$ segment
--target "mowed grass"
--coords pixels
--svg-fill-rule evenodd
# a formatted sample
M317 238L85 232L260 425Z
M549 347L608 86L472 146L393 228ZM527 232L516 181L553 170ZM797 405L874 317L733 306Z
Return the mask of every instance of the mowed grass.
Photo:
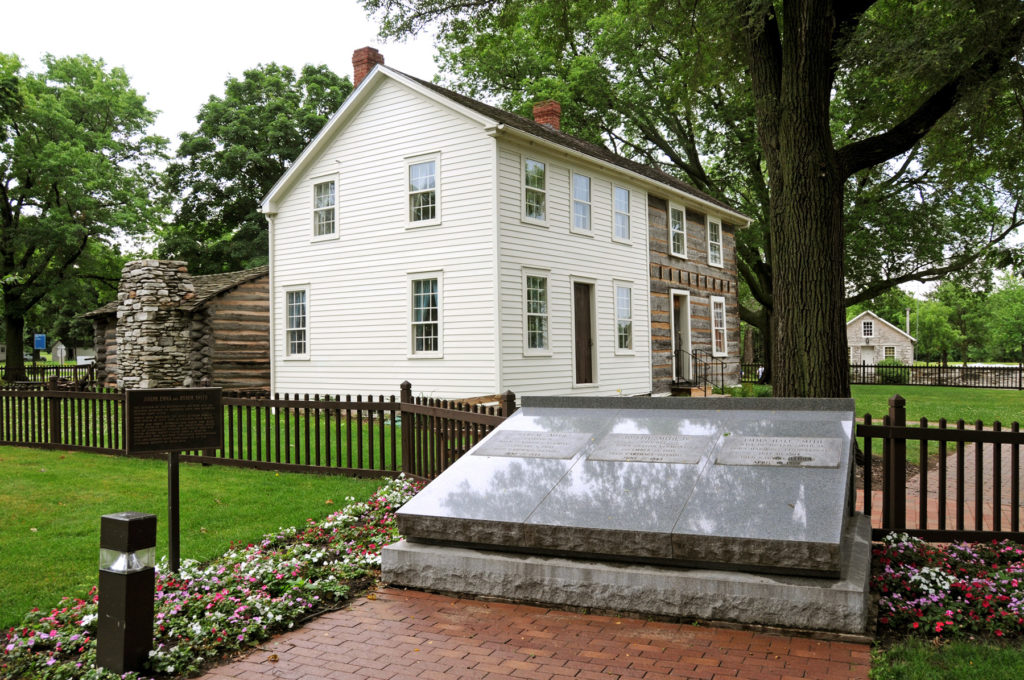
M100 516L130 510L158 515L157 556L167 554L167 467L165 462L84 453L0 447L0 507L4 521L0 522L0 627L15 626L29 609L54 607L62 596L84 596L97 580ZM224 552L232 542L249 543L278 528L303 524L307 518L321 518L340 507L348 495L363 501L379 486L380 480L265 471L182 463L180 467L181 557L206 561Z
M1024 423L1024 391L1001 389L938 387L906 385L852 385L850 391L856 403L857 417L863 417L867 412L878 422L888 413L890 397L898 394L906 399L907 423L916 422L923 417L928 418L930 424L936 423L940 418L946 418L953 426L958 418L970 424L980 419L987 427L997 420L1006 428L1014 421Z
M915 638L909 638L885 648L877 648L873 654L870 678L877 680L1017 680L1024 677L1024 650L1012 643L1007 645L955 640L937 644Z

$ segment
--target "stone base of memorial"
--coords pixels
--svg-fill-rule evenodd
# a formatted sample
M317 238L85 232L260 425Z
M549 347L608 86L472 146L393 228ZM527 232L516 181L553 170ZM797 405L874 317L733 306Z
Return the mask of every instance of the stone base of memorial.
M852 400L561 399L528 397L517 412L398 512L399 528L408 540L384 550L383 579L396 585L549 604L850 633L865 632L871 532L867 518L853 514Z

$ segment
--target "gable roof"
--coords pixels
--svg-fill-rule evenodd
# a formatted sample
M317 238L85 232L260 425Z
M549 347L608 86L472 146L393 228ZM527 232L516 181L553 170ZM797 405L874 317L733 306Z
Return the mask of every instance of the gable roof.
M349 111L355 109L382 78L388 77L404 83L413 89L440 99L488 127L506 127L539 139L548 144L560 147L617 168L686 195L697 202L716 209L734 218L744 226L750 222L750 218L721 201L658 169L618 155L601 146L586 141L526 118L489 105L435 84L406 74L387 66L377 65L350 96L267 194L261 203L261 210L267 212L275 199L316 155L320 148L332 138L334 131L343 125Z
M916 343L916 339L894 325L890 323L873 312L867 310L846 322L848 329L856 322L866 315L870 315L872 319L881 323L909 339L912 342Z
M252 280L268 275L270 266L265 265L260 267L232 272L208 275L198 275L190 277L195 291L195 297L181 304L180 308L186 311L193 311L201 307L214 298ZM91 318L117 313L118 301L116 300L96 309L85 313L80 317Z

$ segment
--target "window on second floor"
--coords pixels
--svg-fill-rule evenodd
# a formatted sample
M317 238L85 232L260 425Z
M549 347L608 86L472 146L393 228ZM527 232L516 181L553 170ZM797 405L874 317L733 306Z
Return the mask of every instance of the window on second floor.
M726 319L725 302L723 297L711 297L712 333L712 354L715 356L725 356L727 352Z
M527 158L524 163L524 218L530 220L541 222L546 222L546 168L545 163Z
M438 181L438 158L421 158L410 161L408 165L408 192L409 214L408 218L411 225L424 225L439 222Z
M862 321L862 336L866 338L873 337L873 321Z
M572 173L573 187L573 221L572 226L573 230L591 232L591 180L588 176Z
M723 266L722 229L721 222L709 216L707 220L708 252L708 261L710 265L719 267Z
M314 226L313 233L314 237L330 236L336 233L336 187L334 179L313 184L313 218Z
M614 216L613 237L620 240L629 240L630 236L630 190L616 186L613 189L613 212Z
M686 213L685 208L679 208L671 207L669 223L670 233L671 254L680 257L687 257L686 230Z

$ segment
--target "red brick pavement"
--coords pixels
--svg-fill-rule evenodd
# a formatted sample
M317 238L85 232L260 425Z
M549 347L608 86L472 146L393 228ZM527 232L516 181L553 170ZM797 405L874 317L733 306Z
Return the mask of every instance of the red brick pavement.
M869 645L758 632L575 613L523 605L494 603L386 588L370 598L361 598L345 609L322 616L302 628L279 636L240 660L210 670L202 679L247 678L275 678L318 680L347 678L391 680L434 679L498 680L632 678L659 680L666 678L788 680L792 678L867 678L870 660Z

